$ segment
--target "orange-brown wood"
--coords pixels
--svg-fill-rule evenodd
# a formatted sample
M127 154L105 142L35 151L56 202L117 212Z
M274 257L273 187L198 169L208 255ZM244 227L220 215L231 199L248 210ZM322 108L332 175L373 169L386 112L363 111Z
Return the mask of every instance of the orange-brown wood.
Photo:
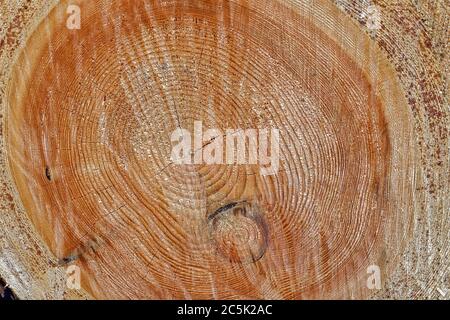
M414 232L415 193L423 184L416 176L421 164L414 136L413 112L395 67L368 32L330 1L227 0L163 1L70 1L82 9L81 29L66 29L68 1L60 1L34 30L12 67L6 91L5 145L11 178L35 234L48 250L49 269L61 270L73 264L81 268L83 295L93 298L296 299L333 298L368 298L374 293L366 286L368 266L379 265L384 282L396 270ZM171 133L179 127L193 131L194 121L202 121L205 128L280 129L280 171L275 175L261 176L258 165L176 165L171 160Z

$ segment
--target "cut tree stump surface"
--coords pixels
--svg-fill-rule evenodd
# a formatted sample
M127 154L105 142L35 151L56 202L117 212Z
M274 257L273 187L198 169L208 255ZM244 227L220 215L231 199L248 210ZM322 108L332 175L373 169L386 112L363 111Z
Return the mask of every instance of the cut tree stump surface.
M246 0L32 1L17 1L0 3L0 139L0 274L20 299L74 299L323 299L432 298L449 299L445 292L450 287L449 134L448 87L445 80L448 69L448 3L444 1L360 1ZM171 157L173 131L181 127L192 133L199 120L206 129L279 129L279 172L263 176L259 164L175 164ZM66 271L76 265L81 275L80 289L68 288ZM219 139L219 135L202 141L199 153L210 150ZM373 288L368 282L373 270L380 270L380 287ZM80 28L72 28L74 15L79 7Z

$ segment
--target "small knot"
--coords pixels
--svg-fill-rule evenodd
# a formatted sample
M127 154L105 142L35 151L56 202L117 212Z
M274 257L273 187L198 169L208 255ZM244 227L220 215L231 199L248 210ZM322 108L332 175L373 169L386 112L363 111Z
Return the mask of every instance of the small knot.
M254 263L262 258L266 250L268 243L268 229L265 221L257 204L244 201L231 202L215 210L208 218L211 237L219 253L231 262L238 263Z

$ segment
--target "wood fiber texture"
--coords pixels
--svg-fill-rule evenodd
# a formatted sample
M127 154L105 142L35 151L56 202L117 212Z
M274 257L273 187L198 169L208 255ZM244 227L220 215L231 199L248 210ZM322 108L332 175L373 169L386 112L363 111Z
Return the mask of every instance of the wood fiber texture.
M0 274L19 298L70 299L378 299L383 298L448 299L450 227L449 194L448 20L449 8L446 1L210 0L22 1L0 2L0 188ZM262 175L258 164L175 164L171 159L171 133L179 127L193 132L195 121L202 121L204 128L280 129L280 168L276 175ZM76 265L81 271L81 290L66 287L67 267ZM80 7L80 29L67 28L68 5ZM381 288L370 288L366 282L374 265L381 271ZM380 14L373 23L373 9ZM201 149L214 142L212 137Z

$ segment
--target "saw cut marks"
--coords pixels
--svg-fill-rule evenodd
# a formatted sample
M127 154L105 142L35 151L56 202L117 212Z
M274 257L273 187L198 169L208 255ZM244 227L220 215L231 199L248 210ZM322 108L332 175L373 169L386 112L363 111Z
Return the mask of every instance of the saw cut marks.
M342 33L330 35L327 14L305 17L303 9L288 1L264 0L234 1L117 1L109 2L71 1L82 9L81 29L72 31L65 27L66 3L58 4L31 37L16 65L10 88L6 127L10 167L19 194L30 220L60 265L77 264L82 272L82 286L93 298L283 298L287 299L344 297L353 294L363 298L368 292L365 286L367 267L375 263L388 270L400 251L409 222L407 210L398 210L401 201L408 203L411 191L407 187L391 190L404 177L396 173L414 165L406 151L409 145L409 121L403 99L388 63L359 28L345 19L335 27L363 49L347 46ZM204 128L280 129L280 169L276 175L261 176L258 165L177 165L171 162L171 132L180 127L193 132L194 121L202 121ZM337 9L325 5L334 14L341 17Z

